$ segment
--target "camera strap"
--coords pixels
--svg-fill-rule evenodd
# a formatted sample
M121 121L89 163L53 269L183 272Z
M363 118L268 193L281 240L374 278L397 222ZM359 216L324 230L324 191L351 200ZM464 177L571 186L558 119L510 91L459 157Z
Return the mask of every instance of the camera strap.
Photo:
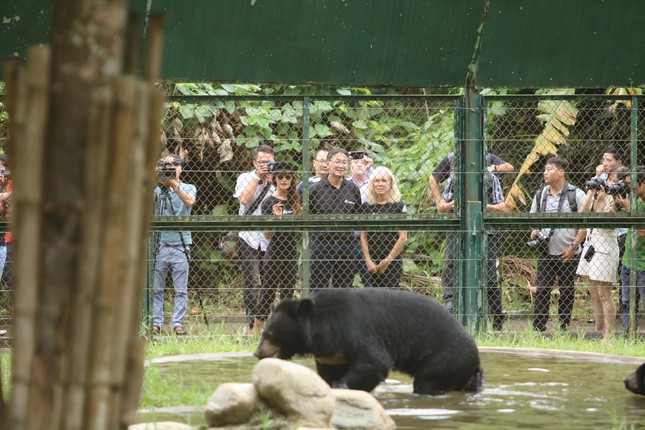
M255 200L251 203L249 207L247 207L243 214L244 215L252 215L257 209L268 192L271 187L270 182L266 181L264 187L261 192Z

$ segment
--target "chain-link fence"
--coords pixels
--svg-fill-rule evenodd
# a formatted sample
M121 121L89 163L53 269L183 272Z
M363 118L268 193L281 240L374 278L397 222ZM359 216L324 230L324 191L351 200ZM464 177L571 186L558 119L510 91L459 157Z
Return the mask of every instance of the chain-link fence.
M480 180L487 199L480 279L469 279L464 270L464 228L460 221L462 210L458 190L467 175L459 169L462 144L459 116L466 110L456 97L420 97L265 98L181 99L170 101L164 139L165 149L189 160L182 179L198 188L193 214L216 216L219 221L204 219L190 249L189 317L194 324L230 322L233 328L261 326L276 301L330 287L382 287L408 289L435 297L456 313L475 312L485 316L485 327L496 330L530 328L551 330L554 323L590 330L616 325L610 302L625 309L619 278L623 259L617 254L605 259L604 241L594 247L597 254L591 264L579 266L580 256L600 237L613 237L609 242L622 242L623 235L607 234L620 226L608 218L602 228L591 229L586 243L578 227L539 229L519 228L503 215L533 212L586 212L588 181L619 166L604 161L607 149L628 168L617 178L607 178L609 187L600 187L596 200L614 208L614 196L629 194L630 188L620 189L620 180L630 182L634 164L643 162L637 151L632 98L512 97L487 97L480 107L487 150ZM569 161L554 165L572 189L560 194L547 192L544 174L554 164L545 162L555 154ZM476 307L460 303L462 289L471 283L477 290ZM238 244L238 260L225 260L219 245ZM256 221L229 216L244 213L255 199L263 203L252 210ZM596 272L612 278L601 285ZM173 304L166 299L167 323ZM229 230L238 232L237 238L224 237ZM624 286L637 284L626 276ZM253 153L265 143L270 149ZM553 249L542 251L545 242Z
M644 241L634 227L643 228L642 197L637 197L637 164L645 164L643 129L644 110L638 96L485 96L473 107L462 96L339 96L191 96L169 97L161 134L159 180L153 212L156 216L151 234L147 296L143 310L146 322L158 332L223 333L258 330L279 300L306 295L323 288L393 288L409 290L436 298L462 320L476 320L484 330L554 330L559 326L573 330L605 332L626 331L623 322L634 322L645 297L637 287L645 284ZM9 315L8 283L2 283L3 315Z

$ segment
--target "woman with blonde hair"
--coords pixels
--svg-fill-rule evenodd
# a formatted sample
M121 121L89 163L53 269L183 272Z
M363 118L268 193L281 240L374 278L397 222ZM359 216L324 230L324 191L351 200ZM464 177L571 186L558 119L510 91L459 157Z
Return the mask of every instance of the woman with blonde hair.
M398 288L402 274L403 266L401 253L407 240L407 231L389 232L371 232L361 231L360 236L361 248L370 274L371 274L371 287L381 287ZM367 203L363 207L363 214L398 214L407 212L406 208L401 199L401 194L394 175L387 167L378 167L373 170L367 192Z

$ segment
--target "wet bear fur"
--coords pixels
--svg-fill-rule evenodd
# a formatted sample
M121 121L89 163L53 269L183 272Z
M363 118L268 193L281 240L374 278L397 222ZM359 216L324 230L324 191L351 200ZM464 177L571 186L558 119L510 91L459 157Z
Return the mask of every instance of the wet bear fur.
M255 353L258 358L275 357L289 360L295 355L315 355L318 374L333 387L371 391L386 378L390 370L397 370L414 376L414 393L435 395L451 391L477 392L482 388L483 378L477 346L468 331L441 305L433 299L410 292L366 288L368 289L330 289L321 291L309 298L285 300L278 304L265 326L260 342Z
M630 391L636 394L645 395L645 362L633 373L628 376L624 379L625 388Z

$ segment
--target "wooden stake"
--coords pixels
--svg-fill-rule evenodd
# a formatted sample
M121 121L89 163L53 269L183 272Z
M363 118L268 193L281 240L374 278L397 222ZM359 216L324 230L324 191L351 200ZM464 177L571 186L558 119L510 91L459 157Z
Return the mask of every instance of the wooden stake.
M39 416L52 416L46 412L51 411L54 400L50 396L54 388L40 377L46 375L47 369L35 357L38 334L52 335L46 328L38 330L38 320L42 315L38 307L39 288L42 281L39 270L41 253L40 243L42 226L41 210L43 201L43 166L49 102L50 49L44 45L28 49L28 63L25 75L25 90L16 102L14 119L19 130L14 146L13 228L15 236L13 251L15 272L21 275L15 277L14 290L15 297L14 314L14 381L10 428L18 430L35 427ZM39 414L29 413L38 407L43 407ZM18 88L24 85L19 81Z

